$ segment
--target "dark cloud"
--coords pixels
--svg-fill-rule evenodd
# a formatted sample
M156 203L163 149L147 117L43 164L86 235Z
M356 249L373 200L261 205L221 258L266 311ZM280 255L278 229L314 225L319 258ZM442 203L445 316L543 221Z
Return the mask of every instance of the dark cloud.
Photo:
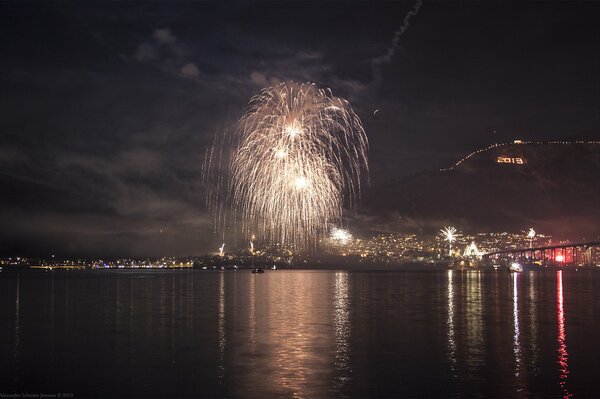
M198 78L199 76L199 69L194 63L190 62L182 66L180 71L183 76L185 77L193 80Z
M174 46L176 44L177 40L177 39L173 34L168 28L164 28L162 29L155 29L153 35L154 39L158 42L156 43L170 46Z

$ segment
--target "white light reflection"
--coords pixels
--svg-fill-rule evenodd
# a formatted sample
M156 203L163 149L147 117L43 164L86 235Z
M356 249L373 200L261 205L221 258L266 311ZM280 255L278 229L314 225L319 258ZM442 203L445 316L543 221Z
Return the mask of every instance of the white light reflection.
M218 378L220 383L223 384L223 380L225 375L225 368L224 361L226 344L225 327L225 273L219 273L219 284L218 307L218 341L219 351L220 359L219 357Z
M15 305L15 342L14 353L16 373L15 378L15 382L17 384L20 373L20 365L19 361L20 347L20 279L18 275L17 276L16 298Z
M256 349L257 342L256 329L257 327L255 309L256 311L256 298L255 294L256 288L255 286L256 282L256 278L250 278L249 285L249 326L250 340L252 353L255 353Z
M565 316L563 304L563 292L562 271L557 271L557 308L558 330L558 363L560 367L560 385L563 392L563 398L567 399L572 397L572 393L567 390L566 384L569 372L568 365L568 353L566 344L565 321Z
M334 323L336 339L336 351L335 364L336 368L339 372L336 382L336 391L338 392L350 379L349 356L349 338L350 334L349 315L349 290L348 273L344 272L338 272L335 274L334 297Z
M519 273L512 273L513 279L513 323L514 327L513 344L513 349L515 360L515 376L519 376L521 367L521 360L520 337L519 322L518 299L518 279Z
M531 361L532 369L535 375L539 372L538 359L539 349L537 345L538 336L537 327L537 317L536 294L535 279L536 275L536 271L529 271L529 316L530 320L529 324L530 328L530 349L532 358Z
M175 284L175 274L173 270L171 273L171 288L170 292L171 296L171 312L170 310L171 318L171 327L174 331L176 311L175 310L176 295ZM173 365L175 362L176 345L176 341L175 334L170 334L170 351L171 361Z
M454 291L453 274L453 270L448 270L447 275L447 290L448 312L448 319L447 323L448 329L448 345L449 357L451 365L451 368L454 372L456 361L455 355L456 351L456 347L454 325Z
M484 353L483 327L482 316L481 272L473 270L465 272L466 276L467 289L466 294L466 320L467 326L466 333L467 337L466 346L468 353L466 360L467 366L471 369L476 369L481 368L484 363L483 353Z
M50 326L54 326L55 303L55 289L54 291L55 283L54 274L51 274L51 281L50 285L51 289L50 294ZM54 328L52 328L51 331L52 336L54 337Z

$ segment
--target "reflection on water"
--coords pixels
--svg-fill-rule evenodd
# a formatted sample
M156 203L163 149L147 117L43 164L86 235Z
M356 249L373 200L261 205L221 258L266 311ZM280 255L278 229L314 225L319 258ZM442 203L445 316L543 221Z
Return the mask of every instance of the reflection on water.
M256 289L257 275L255 275L254 278L250 278L249 283L248 311L249 321L249 329L250 336L249 338L252 352L256 352L257 339L257 335L256 328L257 330L256 313Z
M529 278L529 326L531 339L529 340L531 357L530 366L534 374L539 374L538 354L539 350L537 345L538 339L538 335L537 328L538 320L537 316L536 295L537 290L535 286L536 280L536 271L530 271L528 276Z
M267 396L284 394L293 397L321 397L329 395L329 391L341 391L350 380L351 372L349 361L350 317L350 297L349 276L347 272L323 273L299 273L271 272L264 275L220 272L218 277L217 326L219 357L219 380L233 390L236 397L256 397L266 392ZM240 316L247 315L247 324L228 323L228 306L233 306ZM228 284L238 284L238 280L243 282L242 294L238 299L237 290L228 289Z
M225 374L225 352L226 346L225 323L226 318L225 311L225 273L219 273L219 277L218 308L218 324L217 322L219 354L220 354L219 360L218 371L218 375L220 383L223 383L223 379Z
M448 355L451 366L453 372L456 364L456 360L455 356L456 348L454 326L454 295L453 270L448 270L447 275L447 302L448 304L447 309L448 315L447 319L447 323L448 351Z
M277 271L257 275L242 271L184 271L0 274L0 322L12 328L0 329L0 352L13 355L0 365L0 386L14 392L72 391L83 397L284 397L301 398L348 397L595 397L598 389L581 381L596 381L600 365L589 357L600 350L600 344L596 338L600 323L594 317L600 310L592 289L579 289L600 283L600 275L579 272L525 273L518 274L468 271L371 273L335 271Z
M566 385L569 372L568 365L568 355L566 343L565 324L565 316L563 304L563 286L562 271L557 271L557 308L558 330L558 362L560 366L560 386L561 386L564 398L569 398L573 396L567 389Z
M14 365L17 370L21 369L20 368L20 358L19 354L20 350L20 291L20 280L17 275L16 283L15 308L15 316L14 345L14 349L13 353L14 357ZM18 380L19 373L15 373L15 382L17 384Z
M345 385L350 379L349 356L350 323L349 302L349 278L347 272L335 272L334 298L334 322L336 338L336 349L335 366L338 373L335 384L335 389L339 391L343 389Z
M478 271L471 271L466 273L466 298L467 302L466 313L466 326L468 347L467 358L467 366L471 369L475 369L481 367L483 360L484 347L485 343L483 339L482 312L481 273Z
M513 349L515 361L515 376L519 376L520 371L521 367L521 355L520 340L519 317L518 294L518 287L519 273L512 273L513 283L512 289L513 297L513 327L514 331L513 336Z

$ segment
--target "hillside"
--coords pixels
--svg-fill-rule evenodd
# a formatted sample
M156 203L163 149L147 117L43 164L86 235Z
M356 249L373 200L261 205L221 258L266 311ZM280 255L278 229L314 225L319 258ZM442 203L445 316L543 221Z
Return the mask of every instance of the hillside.
M475 152L449 168L408 178L391 186L372 191L367 200L370 208L379 212L392 211L412 220L428 221L445 220L476 229L499 229L517 231L529 226L560 236L575 236L595 234L600 230L600 142L555 142L551 143L531 143L495 145Z

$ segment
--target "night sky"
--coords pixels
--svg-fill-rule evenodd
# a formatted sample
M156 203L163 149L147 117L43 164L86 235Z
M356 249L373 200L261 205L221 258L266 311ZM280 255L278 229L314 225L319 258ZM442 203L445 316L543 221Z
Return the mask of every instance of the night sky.
M387 59L393 37L416 4L412 2L140 3L4 3L0 4L0 185L0 254L5 255L146 256L199 254L216 248L212 218L205 206L200 174L204 151L216 132L234 128L249 99L262 88L284 80L309 81L332 89L334 94L348 99L363 121L370 142L371 189L389 186L412 174L439 168L484 145L516 139L598 138L600 130L600 2L425 2L411 19ZM361 212L368 213L369 203L361 204Z

